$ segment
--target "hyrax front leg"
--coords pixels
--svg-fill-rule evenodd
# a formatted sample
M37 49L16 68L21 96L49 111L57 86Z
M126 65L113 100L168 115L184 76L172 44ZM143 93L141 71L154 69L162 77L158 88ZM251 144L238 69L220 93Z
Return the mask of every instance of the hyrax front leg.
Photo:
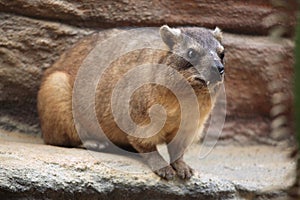
M185 140L181 140L177 142L176 141L172 141L172 142L168 144L168 150L170 158L171 165L176 172L179 178L184 179L190 179L194 173L194 170L187 164L183 161L183 157L185 150L187 147L186 142L183 141Z
M172 163L171 164L171 165L175 170L179 178L184 179L190 179L194 173L194 170L188 165L183 161L183 154L182 156Z
M138 142L134 140L130 140L131 145L139 152L152 171L162 178L169 180L173 179L176 175L176 173L172 167L173 166L170 166L168 162L166 162L163 158L158 152L157 148L155 144L143 144L142 142Z

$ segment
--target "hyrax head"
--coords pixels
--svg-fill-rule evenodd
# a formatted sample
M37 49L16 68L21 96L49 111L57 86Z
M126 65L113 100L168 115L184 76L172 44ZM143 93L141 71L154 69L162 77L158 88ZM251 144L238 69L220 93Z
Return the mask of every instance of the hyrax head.
M223 81L224 73L224 48L221 43L222 37L222 33L220 29L211 30L204 28L171 28L165 25L160 28L160 34L163 41L168 47L171 53L168 59L169 64L177 70L193 85L202 85L209 87L213 87L219 83Z

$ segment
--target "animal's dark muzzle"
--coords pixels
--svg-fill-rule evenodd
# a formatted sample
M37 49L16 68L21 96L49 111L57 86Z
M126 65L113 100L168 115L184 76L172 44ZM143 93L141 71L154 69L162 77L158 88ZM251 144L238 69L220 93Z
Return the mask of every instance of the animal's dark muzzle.
M215 60L214 62L214 66L213 67L217 69L220 75L223 75L225 71L224 69L224 65L218 60Z

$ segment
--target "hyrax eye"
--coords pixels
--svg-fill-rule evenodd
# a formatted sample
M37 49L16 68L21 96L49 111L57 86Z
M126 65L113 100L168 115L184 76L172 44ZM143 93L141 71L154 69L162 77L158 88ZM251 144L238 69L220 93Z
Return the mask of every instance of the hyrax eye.
M225 52L223 52L225 51L221 52L219 56L221 60L223 60L225 56Z
M196 55L196 51L193 49L188 49L187 54L188 58L190 58L190 59L195 57Z

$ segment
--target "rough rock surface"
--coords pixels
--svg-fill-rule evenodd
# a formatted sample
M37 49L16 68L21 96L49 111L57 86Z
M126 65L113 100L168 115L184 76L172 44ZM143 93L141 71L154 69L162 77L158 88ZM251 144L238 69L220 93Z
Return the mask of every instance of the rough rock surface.
M226 91L229 115L241 116L257 114L261 116L267 116L271 110L272 102L271 104L272 94L276 92L271 87L274 82L281 86L279 89L289 97L288 105L291 105L293 77L293 60L294 46L292 41L283 39L276 41L266 37L260 37L238 36L226 34L224 37L224 42L226 50Z
M227 145L214 147L207 157L200 158L201 152L209 152L211 146L207 145L200 149L197 143L189 149L186 158L187 162L197 171L195 176L189 181L184 182L179 180L169 181L164 181L149 171L147 167L133 158L113 154L96 152L92 153L83 149L64 148L45 145L41 144L41 139L37 137L33 138L19 134L0 131L0 199L139 199L143 198L152 199L229 199L286 199L286 194L282 191L292 184L293 180L292 173L296 163L286 157L290 151L279 148L263 146L249 146L243 147Z
M233 122L234 126L228 124L224 129L229 128L230 132L243 133L246 131L250 131L252 135L264 135L270 132L270 122L280 116L286 117L286 121L282 122L282 126L290 127L290 133L292 132L293 122L293 115L292 111L293 101L293 87L294 45L292 41L285 39L275 40L268 37L258 37L224 34L224 42L226 50L226 69L225 82L227 102L227 121ZM273 116L270 114L275 105L285 106L281 111ZM284 95L277 102L273 100L278 95ZM281 128L279 126L274 128Z
M272 1L259 0L255 1L233 0L226 1L212 0L187 0L183 1L159 0L150 1L144 0L140 1L132 0L120 0L114 1L106 0L102 1L94 0L87 1L81 0L74 1L66 0L61 1L55 0L32 0L28 1L20 0L0 0L0 11L41 19L52 20L74 25L87 27L102 28L122 26L160 26L161 24L178 25L191 25L204 26L213 28L217 25L227 31L238 33L244 33L256 35L264 34L268 34L271 29L279 25L284 26L286 34L292 35L296 22L296 12L297 8L295 0L291 0L286 3L281 4L276 1Z
M4 14L0 14L0 90L0 99L1 105L0 124L8 129L14 129L16 126L26 132L30 130L36 130L36 128L30 128L31 125L37 125L36 104L36 96L39 86L41 77L43 70L47 68L67 49L82 36L92 32L88 30L84 30L58 23L54 23L46 21L36 20L24 17ZM22 126L16 122L19 121L26 122ZM27 123L29 127L25 127Z
M57 23L48 22L10 15L0 14L0 33L1 37L0 41L1 47L1 88L2 94L0 97L0 101L7 101L20 100L36 93L38 86L42 70L47 68L68 48L83 35L89 33L89 31L80 29Z

